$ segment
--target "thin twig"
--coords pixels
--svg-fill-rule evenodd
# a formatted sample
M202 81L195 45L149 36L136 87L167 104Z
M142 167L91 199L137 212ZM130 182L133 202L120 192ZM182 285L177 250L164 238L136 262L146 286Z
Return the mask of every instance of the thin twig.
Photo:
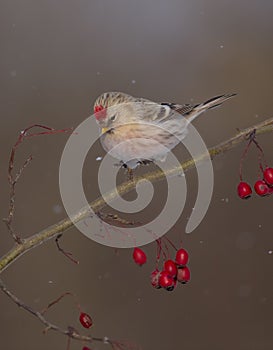
M59 297L48 304L40 313L43 315L53 306L60 302L65 296L72 296L74 299L76 305L79 311L81 312L80 304L79 303L76 297L73 293L69 292L64 292L63 294L59 296Z
M19 169L15 175L13 174L14 164L16 152L20 144L26 139L36 136L54 134L58 133L71 132L73 129L64 129L58 130L42 125L38 124L34 124L25 129L20 133L16 142L13 146L11 152L9 160L8 171L8 179L10 190L9 210L8 217L3 219L11 236L17 244L22 244L23 240L18 233L15 233L12 226L13 219L15 211L15 189L16 185L25 169L30 163L32 159L32 155L29 156L24 163ZM29 133L29 131L34 128L41 128L47 130L42 132L34 133Z
M89 335L87 336L79 333L74 327L68 326L67 329L63 329L47 320L44 316L44 312L40 312L35 310L31 307L22 301L13 293L9 290L0 278L0 289L16 304L21 308L32 314L35 317L45 326L44 333L50 330L52 330L62 334L66 336L70 339L78 340L87 343L100 342L111 345L114 350L113 344L117 345L118 344L122 345L125 347L120 347L120 349L129 349L128 347L126 348L124 343L114 340L110 339L107 337L93 337ZM69 292L65 294L70 294ZM55 301L53 304L57 303Z
M77 264L79 264L79 261L74 258L72 253L64 250L61 246L60 247L59 241L62 236L62 233L61 233L56 237L55 242L57 247L60 252L70 260L74 263Z
M46 319L41 312L34 310L33 308L26 304L22 301L14 294L9 290L1 279L0 280L0 289L16 304L21 308L25 309L27 311L37 318L39 319L39 321L43 323L46 328L46 330L53 330L70 337L70 338L84 341L91 342L95 339L89 336L81 335L75 330L74 329L71 333L71 329L63 329L53 324Z

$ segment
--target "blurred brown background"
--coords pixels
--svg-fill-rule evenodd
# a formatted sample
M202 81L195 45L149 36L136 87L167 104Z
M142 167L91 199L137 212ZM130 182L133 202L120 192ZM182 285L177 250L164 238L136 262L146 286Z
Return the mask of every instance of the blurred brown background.
M232 136L238 128L247 127L272 116L273 47L272 42L273 24L272 20L273 2L267 1L157 0L140 0L136 2L123 0L5 1L1 2L0 18L1 52L1 173L1 217L7 216L8 203L7 164L10 150L20 130L34 123L41 123L57 128L76 126L91 113L91 107L95 98L104 91L118 90L159 101L198 102L224 92L237 92L238 96L218 109L204 115L194 123L207 144L211 146ZM28 253L6 270L2 276L5 282L19 297L39 309L64 291L72 291L78 296L84 309L94 317L93 335L124 339L140 344L143 348L160 350L172 348L215 350L270 350L273 343L273 273L272 205L273 197L259 198L255 196L246 202L237 199L238 168L243 145L213 161L215 172L215 185L212 203L203 223L190 236L184 233L186 219L195 200L197 181L195 171L189 172L187 176L189 194L186 208L180 220L173 228L169 236L176 242L182 239L190 253L191 283L178 288L172 293L153 289L149 284L149 273L154 268L155 244L145 247L150 261L140 270L131 260L131 250L120 250L117 256L113 250L89 240L74 228L66 233L61 244L81 261L78 267L59 254L52 240ZM58 166L67 135L57 135L28 140L17 154L17 164L22 163L29 153L33 153L34 161L26 171L17 189L15 227L22 235L28 236L64 217L58 186ZM43 335L41 324L30 315L21 310L2 294L0 298L1 311L0 316L1 348L6 350L21 349L65 349L65 338L53 332ZM98 195L96 176L99 165L95 158L103 153L99 144L90 153L83 173L88 199L95 199ZM73 324L80 329L77 312L68 297L47 315L62 326ZM259 171L256 153L254 148L245 165L245 178L254 184ZM272 133L259 137L269 163L273 166ZM1 255L11 248L12 243L2 223L0 251ZM140 213L141 218L159 209L155 204L145 213ZM71 349L81 349L81 344L73 341ZM92 349L108 348L102 344L94 344Z

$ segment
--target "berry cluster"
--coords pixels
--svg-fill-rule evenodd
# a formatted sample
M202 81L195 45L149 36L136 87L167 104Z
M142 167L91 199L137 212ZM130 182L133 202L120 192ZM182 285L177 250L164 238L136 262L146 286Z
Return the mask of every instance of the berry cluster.
M242 179L242 163L248 152L251 144L255 145L259 152L259 166L261 174L260 178L255 182L254 187L255 192L260 196L265 196L273 193L273 168L269 167L268 166L265 160L264 153L261 146L259 144L256 139L256 131L254 130L249 136L249 141L245 149L241 158L239 176L240 174L240 183L238 184L237 191L239 197L243 199L249 198L252 194L252 189L250 185Z
M189 254L185 249L181 248L177 250L172 243L168 239L168 241L176 250L176 255L174 260L168 258L166 253L162 247L162 239L156 240L158 248L156 262L156 266L155 270L151 273L150 277L150 281L152 286L157 289L163 288L168 291L173 291L176 286L178 282L185 284L190 281L190 270L187 266L189 259ZM134 248L133 254L133 258L136 264L140 266L146 263L147 259L145 252L139 248ZM164 261L163 268L159 271L158 266L162 254Z
M189 255L185 249L181 248L181 249L177 250L175 260L169 259L164 262L163 268L161 271L157 268L152 272L150 278L152 286L157 289L163 288L169 291L173 291L177 284L177 281L185 285L190 279L190 271L187 265L189 259Z

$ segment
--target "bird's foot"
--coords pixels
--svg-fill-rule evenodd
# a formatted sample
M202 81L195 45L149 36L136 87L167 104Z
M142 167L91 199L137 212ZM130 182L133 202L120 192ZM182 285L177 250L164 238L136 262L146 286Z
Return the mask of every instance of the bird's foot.
M134 176L133 169L130 168L126 165L125 169L126 167L127 179L128 181L132 181L134 180Z

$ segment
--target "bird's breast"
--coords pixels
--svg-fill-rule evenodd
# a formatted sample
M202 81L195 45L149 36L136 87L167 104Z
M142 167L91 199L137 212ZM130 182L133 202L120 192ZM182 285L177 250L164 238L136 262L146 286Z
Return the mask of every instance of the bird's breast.
M148 159L152 160L162 158L162 155L167 153L179 143L179 138L164 128L159 127L155 125L149 124L134 123L132 124L121 125L115 128L102 133L101 138L101 142L104 149L112 156L125 162L131 159ZM180 139L182 134L182 130L180 129L181 132ZM185 133L184 129L183 133Z

